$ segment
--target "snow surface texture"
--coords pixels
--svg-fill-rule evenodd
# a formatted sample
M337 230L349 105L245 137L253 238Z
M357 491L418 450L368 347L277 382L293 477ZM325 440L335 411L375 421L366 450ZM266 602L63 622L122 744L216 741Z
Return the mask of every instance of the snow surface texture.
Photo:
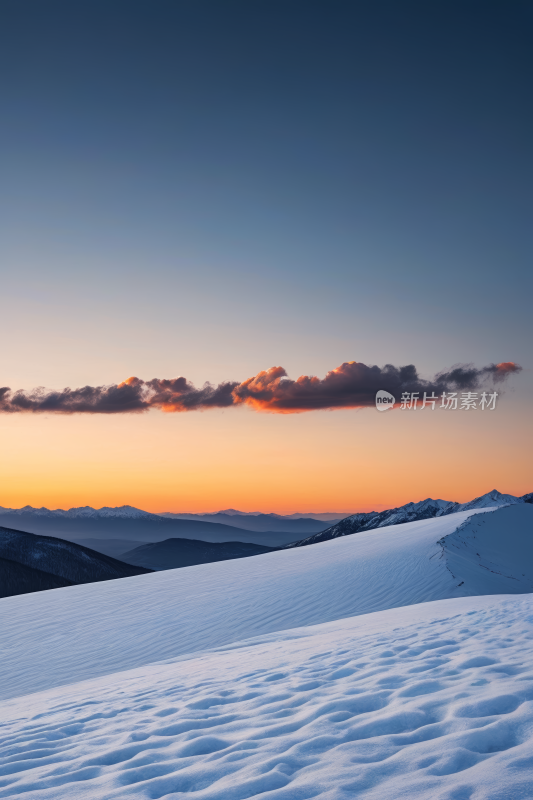
M441 541L447 566L451 573L467 586L470 594L524 593L533 591L533 506L512 505L496 513L478 514L467 519L456 530Z
M449 570L439 540L452 533L474 512L463 513L356 534L309 547L275 552L250 558L201 565L114 581L56 589L36 595L5 598L0 604L2 623L0 627L0 698L11 697L107 674L289 628L315 624L396 607L459 596L498 592L493 576L481 567L475 591L469 588L469 581L458 577ZM506 546L506 515L510 509L506 508L482 514L499 520L502 546ZM533 506L524 503L514 509L529 519L529 532L533 524ZM489 587L484 593L479 588L485 574L490 577ZM505 581L503 592L507 592L509 581Z
M3 703L0 731L0 798L27 798L33 800L116 800L194 797L198 800L307 800L314 797L324 800L401 800L529 800L533 794L533 596L521 595L446 600L278 633L170 663L153 665Z

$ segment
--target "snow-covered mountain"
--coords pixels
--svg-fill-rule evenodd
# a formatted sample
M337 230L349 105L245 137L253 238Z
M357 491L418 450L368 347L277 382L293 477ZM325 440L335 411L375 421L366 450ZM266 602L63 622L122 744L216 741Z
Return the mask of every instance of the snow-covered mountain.
M131 519L156 518L159 516L127 505L113 508L111 507L104 507L97 509L87 506L68 509L69 510L57 509L51 510L43 507L39 508L35 508L28 505L22 508L16 509L0 507L0 514L32 515L36 516L75 519L85 518L90 519L105 519L112 518Z
M300 547L331 540L340 537L391 525L395 525L442 516L447 511L455 508L458 504L453 502L428 498L417 503L411 502L401 507L390 509L380 512L373 512L354 514L335 524L323 531L299 541L288 544L286 548Z
M34 508L28 505L20 509L0 508L0 523L4 521L5 526L14 525L16 518L21 517L27 530L29 523L64 522L68 521L100 524L106 521L119 523L136 521L157 523L174 521L182 523L182 527L187 528L183 523L192 522L193 526L205 523L214 524L213 536L217 527L226 526L228 534L236 528L250 533L284 533L291 534L281 542L280 537L273 537L273 541L263 543L274 546L296 540L307 534L315 533L323 530L331 524L329 513L325 521L315 518L285 517L274 514L239 512L231 509L211 514L182 514L172 513L154 514L131 506L94 508L87 506L65 510L61 509ZM239 540L239 534L235 535L224 541ZM168 538L171 532L166 532L158 538ZM121 538L110 532L111 538ZM31 532L42 532L35 530Z
M229 525L198 520L167 519L157 515L134 518L116 516L108 517L67 517L59 515L11 514L7 512L0 512L0 525L37 534L52 536L79 543L97 550L92 540L96 539L117 541L138 542L138 546L171 538L181 538L199 540L206 542L244 542L272 547L279 547L308 535L306 527L303 531L297 528L293 533L281 532L258 532ZM123 552L133 548L135 544L124 547ZM319 531L323 527L315 521Z
M454 508L446 510L446 513L453 513L467 510L492 507L498 507L526 502L527 495L520 497L507 494L503 494L496 490L492 490L484 495L478 497L471 501L461 504L457 504Z
M496 489L488 493L466 503L461 504L451 501L427 499L416 503L410 502L403 506L379 512L371 512L351 515L323 531L295 542L289 543L286 548L300 547L331 540L340 537L387 526L400 524L438 517L470 510L499 507L527 502L530 495L519 497L500 493Z
M436 516L446 513L485 507L491 507L531 501L533 493L520 498L494 491L463 504L450 501L428 499L418 502L412 502L400 507L379 512L357 513L341 519L332 512L318 513L281 515L273 513L253 512L244 512L234 509L228 509L206 514L185 514L170 512L155 514L127 505L116 507L104 507L97 509L88 506L65 509L34 508L28 505L17 509L0 507L0 516L6 514L13 515L65 519L83 519L94 520L103 519L148 520L169 519L199 521L227 524L248 530L265 532L270 530L292 532L327 533L330 528L341 526L343 530L349 526L349 520L361 530Z
M334 539L314 548L295 549L96 584L88 584L0 600L0 695L2 699L1 797L22 800L70 800L74 795L95 800L198 796L198 800L329 797L498 800L533 797L533 593L533 565L533 506L522 503L494 509L470 510Z

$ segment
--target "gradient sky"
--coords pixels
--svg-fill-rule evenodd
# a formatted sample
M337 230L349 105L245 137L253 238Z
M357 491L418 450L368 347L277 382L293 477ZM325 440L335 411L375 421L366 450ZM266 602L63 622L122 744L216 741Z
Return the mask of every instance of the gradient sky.
M0 351L0 385L18 389L114 384L134 375L144 379L184 376L196 384L243 379L280 364L293 379L302 374L321 376L344 362L415 364L424 378L458 363L518 362L524 371L509 380L494 414L378 414L373 410L318 411L291 415L259 414L244 408L189 413L106 416L0 415L0 506L136 505L150 510L197 511L227 507L281 512L371 510L432 496L464 500L494 488L517 494L532 491L532 258L533 114L531 101L533 2L348 2L304 0L80 0L76 2L2 0L0 7L0 249L3 345Z

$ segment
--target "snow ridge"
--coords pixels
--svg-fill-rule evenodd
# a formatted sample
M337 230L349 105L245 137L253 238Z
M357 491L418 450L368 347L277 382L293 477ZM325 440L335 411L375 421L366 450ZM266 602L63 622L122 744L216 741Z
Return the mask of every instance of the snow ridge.
M411 502L400 507L379 512L360 513L352 515L331 526L323 531L295 542L286 545L286 549L305 546L331 540L339 537L392 525L396 525L426 519L435 518L464 511L500 507L507 505L531 502L528 495L517 497L510 495L502 494L495 489L488 493L466 503L461 504L451 501L427 499L416 503Z

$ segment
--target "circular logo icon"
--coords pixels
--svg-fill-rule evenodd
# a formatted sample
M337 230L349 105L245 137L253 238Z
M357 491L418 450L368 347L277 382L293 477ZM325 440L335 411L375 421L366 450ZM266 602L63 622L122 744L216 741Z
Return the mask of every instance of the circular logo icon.
M377 410L381 412L390 410L394 407L395 401L395 397L391 394L384 390L379 390L376 394L375 401Z

